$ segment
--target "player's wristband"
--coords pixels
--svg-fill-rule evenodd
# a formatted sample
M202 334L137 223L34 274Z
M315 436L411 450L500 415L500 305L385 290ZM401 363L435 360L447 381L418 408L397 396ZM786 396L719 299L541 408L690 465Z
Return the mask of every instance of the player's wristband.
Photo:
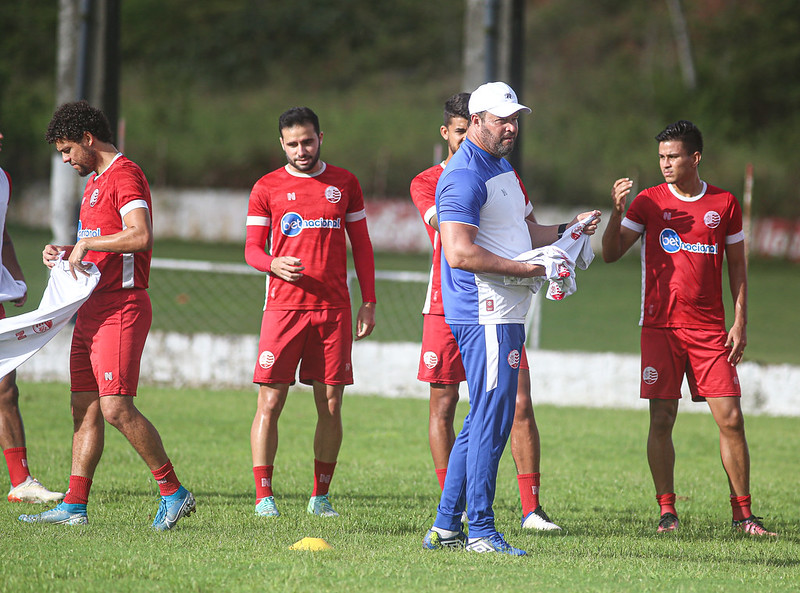
M562 238L563 235L567 227L567 223L563 223L558 226L557 235L558 239Z

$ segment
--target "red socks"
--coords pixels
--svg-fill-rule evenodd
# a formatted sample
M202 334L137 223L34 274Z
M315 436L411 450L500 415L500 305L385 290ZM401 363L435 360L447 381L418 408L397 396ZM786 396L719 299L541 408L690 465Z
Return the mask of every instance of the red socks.
M661 509L661 513L662 517L665 513L671 513L677 517L677 512L674 505L675 505L676 496L675 493L664 493L666 494L656 495L656 499Z
M64 503L69 504L81 504L86 505L88 502L89 493L92 485L92 480L81 476L71 475L69 479L69 488L64 499Z
M332 476L337 462L329 463L323 462L316 459L314 461L314 489L311 496L317 496L324 495L328 493Z
M253 472L256 488L256 500L259 501L263 498L273 496L272 485L272 478L274 467L272 464L267 466L253 466Z
M527 474L518 474L517 476L522 507L522 516L525 517L539 506L540 472Z
M443 491L447 470L447 468L442 468L438 469L434 469L440 486L441 491L442 489Z
M152 473L159 487L161 496L168 496L173 494L179 489L181 485L177 478L170 460L161 467L152 471Z
M749 517L752 515L751 508L751 495L741 496L730 495L730 503L732 508L733 520L740 521Z
M25 447L4 449L4 454L6 461L12 487L15 487L25 481L30 474L28 468Z

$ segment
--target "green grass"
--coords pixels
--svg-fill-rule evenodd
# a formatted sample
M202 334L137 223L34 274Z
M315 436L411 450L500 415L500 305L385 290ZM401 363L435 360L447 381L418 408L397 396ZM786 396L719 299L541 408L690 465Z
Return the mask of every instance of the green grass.
M510 455L501 460L495 508L498 526L510 542L529 551L529 557L518 558L422 551L420 541L433 519L439 493L427 445L427 401L347 396L344 407L345 438L332 488L332 501L343 517L327 521L304 513L312 479L313 403L309 392L292 393L283 412L274 486L282 517L268 521L253 516L254 490L250 468L249 431L255 404L254 392L183 390L143 388L136 403L159 429L180 478L197 495L198 512L164 535L148 529L157 507L157 488L143 463L113 427L107 430L105 452L96 474L89 507L91 525L81 528L18 524L17 515L35 508L0 501L2 545L0 591L349 591L588 591L659 591L704 592L796 591L800 577L795 472L799 418L749 417L747 426L753 469L754 510L782 534L778 542L747 539L731 533L726 479L719 462L715 424L708 414L681 414L675 430L681 532L667 537L655 536L657 510L645 457L646 414L639 411L538 406L536 412L542 440L542 500L552 518L565 527L565 534L554 536L524 532L519 528L519 498ZM69 467L71 426L66 385L22 383L21 407L26 421L30 463L35 474L53 488L65 488ZM287 547L305 536L324 538L334 549L326 552L294 552ZM461 403L459 418L467 411Z
M635 353L639 352L640 266L638 257L632 255L615 264L607 265L598 256L589 269L578 273L578 293L561 302L543 301L541 347L548 350ZM154 307L154 329L171 329L186 332L205 331L256 335L259 331L264 295L264 278L260 276L236 276L236 283L199 281L196 273L152 270L150 294ZM796 348L800 311L796 304L800 299L800 266L777 260L757 259L750 263L748 344L744 360L763 363L800 365L800 349ZM378 341L418 341L421 337L421 308L425 294L425 284L402 284L379 281L376 287L379 302L377 327L371 339ZM46 271L41 262L41 249L50 236L47 231L9 226L29 284L29 303L22 309L6 308L11 315L30 310L37 306L46 282ZM211 244L159 239L155 242L154 257L245 263L241 244ZM429 271L429 254L377 253L376 268L382 270ZM731 308L727 287L724 291L729 320ZM355 288L354 300L359 299Z

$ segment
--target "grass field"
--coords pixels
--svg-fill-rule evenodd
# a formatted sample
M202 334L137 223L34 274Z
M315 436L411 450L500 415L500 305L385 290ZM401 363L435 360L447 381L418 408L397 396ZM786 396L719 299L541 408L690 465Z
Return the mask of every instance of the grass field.
M640 266L638 257L630 256L613 265L607 265L598 257L589 269L578 274L578 292L563 302L543 301L541 347L548 350L635 353L639 351ZM265 279L260 276L240 276L228 287L227 280L199 279L196 273L153 270L150 292L154 308L154 328L184 331L210 331L214 333L258 334ZM750 263L748 344L744 360L773 364L786 363L800 365L797 331L800 326L800 266L781 261L760 259ZM385 341L414 341L420 339L422 322L420 313L425 294L425 284L403 285L378 281L378 325L370 340ZM49 232L11 226L12 236L30 286L29 303L21 310L8 307L10 315L36 308L46 281L46 271L41 262L41 248L49 239ZM157 240L153 251L156 257L243 263L243 246L238 244L191 243L172 240ZM397 254L377 253L376 269L427 271L431 262L429 254ZM726 294L726 309L731 312L730 297Z
M676 426L677 480L682 531L665 537L654 534L657 511L644 453L647 417L642 412L539 406L536 411L543 444L542 501L551 517L566 529L562 536L523 532L519 527L519 498L510 454L501 460L495 508L498 526L510 542L529 551L527 558L422 551L421 539L433 519L439 493L427 445L427 405L426 401L347 396L344 407L345 438L331 492L341 519L325 520L304 513L312 478L313 405L308 391L292 394L283 413L274 487L282 517L272 521L253 516L254 490L250 468L249 431L255 400L253 392L149 389L142 389L137 404L159 429L181 480L197 495L198 511L167 534L148 529L157 508L157 489L147 469L124 439L112 427L107 429L105 453L96 474L89 507L89 527L26 525L15 520L21 512L33 512L37 507L0 502L1 592L190 591L208 592L409 591L492 591L707 592L796 591L800 582L800 534L797 521L796 477L798 418L749 417L747 426L752 458L754 510L782 535L777 541L752 540L731 532L726 480L719 462L715 425L708 414L682 414ZM21 406L26 423L31 468L51 488L65 488L69 470L71 426L66 385L22 383ZM324 538L334 549L326 552L292 552L287 547L306 536Z

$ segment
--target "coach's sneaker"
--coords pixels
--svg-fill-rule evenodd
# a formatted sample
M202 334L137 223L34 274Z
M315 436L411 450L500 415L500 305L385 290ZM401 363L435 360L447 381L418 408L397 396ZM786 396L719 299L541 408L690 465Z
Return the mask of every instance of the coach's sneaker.
M661 533L672 532L677 531L679 526L679 521L678 517L674 514L670 512L667 512L661 515L660 520L658 524L657 533Z
M455 532L455 535L447 537L431 528L426 534L423 540L423 549L431 550L452 549L463 549L466 544L466 534L462 531Z
M54 508L37 514L31 515L24 514L19 516L19 520L23 522L30 523L63 524L66 525L88 525L88 516L85 504L69 504L61 502Z
M755 536L761 536L776 537L779 535L775 532L768 532L761 522L762 517L751 516L740 521L732 520L732 527L736 530L745 534Z
M328 494L323 494L325 495L312 496L309 501L307 508L307 513L325 517L340 517L339 513L334 510L329 500Z
M8 496L8 502L46 503L49 503L61 501L64 497L64 493L50 491L46 488L35 478L28 476L25 481L10 489Z
M560 531L561 527L552 522L540 504L535 510L527 514L522 520L521 527L527 529L532 529L542 531Z
M494 533L493 535L479 538L466 544L466 550L481 553L489 552L500 553L516 556L523 556L527 554L524 550L513 547L505 541L502 534L498 533Z
M274 497L272 496L267 496L257 501L255 508L255 513L257 516L270 517L278 517L280 514L275 504Z
M174 494L167 496L162 496L158 510L152 526L153 530L164 531L171 529L182 517L186 517L195 511L196 503L192 494L182 486Z

